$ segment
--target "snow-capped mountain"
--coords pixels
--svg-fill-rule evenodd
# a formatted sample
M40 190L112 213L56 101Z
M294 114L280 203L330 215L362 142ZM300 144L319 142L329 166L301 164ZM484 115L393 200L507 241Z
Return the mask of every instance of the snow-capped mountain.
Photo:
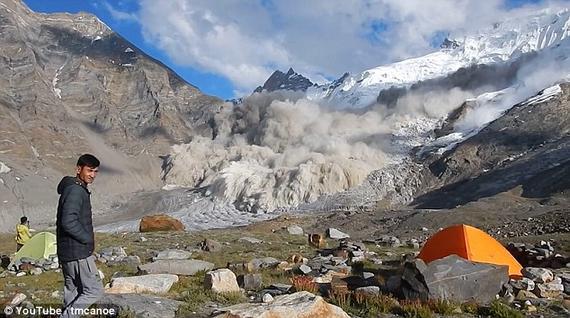
M567 39L570 32L570 11L566 9L561 11L555 11L547 9L527 17L510 19L493 25L476 33L463 36L451 35L452 39L447 39L439 50L427 55L373 68L351 76L343 76L341 83L323 85L309 88L307 92L308 98L314 100L325 100L339 108L354 107L358 108L365 107L375 102L380 91L393 87L407 87L418 82L445 76L462 68L477 64L491 64L500 62L513 61L524 54L545 49L549 47L555 47Z

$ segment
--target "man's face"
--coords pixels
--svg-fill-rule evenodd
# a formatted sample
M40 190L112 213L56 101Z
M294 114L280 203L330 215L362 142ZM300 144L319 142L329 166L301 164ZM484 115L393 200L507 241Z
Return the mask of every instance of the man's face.
M94 168L86 166L78 166L76 169L77 173L77 177L85 183L88 184L94 183L93 182L98 172L98 168L96 167Z

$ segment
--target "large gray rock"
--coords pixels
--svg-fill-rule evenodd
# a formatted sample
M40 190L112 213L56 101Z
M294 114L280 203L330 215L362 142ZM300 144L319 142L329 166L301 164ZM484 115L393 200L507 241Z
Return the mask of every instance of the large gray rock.
M318 318L349 318L350 316L340 308L326 302L322 297L314 295L305 291L292 294L277 296L270 303L246 303L219 309L224 313L215 317L219 318L231 316L236 318L257 317L286 318L299 318L303 317Z
M153 261L160 260L183 260L188 259L191 257L192 253L188 251L172 249L168 249L170 250L165 250L158 253L157 256L153 257Z
M487 303L494 299L505 283L509 281L508 267L474 262L462 258L455 255L451 255L432 262L427 266L420 260L407 263L402 278L402 292L404 297L410 299L444 299L462 302L473 301L480 303Z
M103 298L98 301L101 307L106 307L116 308L120 318L122 312L124 317L127 317L129 313L134 313L135 317L153 318L157 317L168 318L174 318L176 312L183 302L161 297L138 294L105 294Z
M190 276L194 275L198 272L203 271L208 271L214 268L214 264L212 263L200 260L159 260L154 262L145 264L138 266L139 270L145 272L149 274L159 274L163 273L179 275L185 275Z
M116 294L133 293L153 293L160 294L168 292L174 283L178 282L178 276L169 274L152 274L150 275L146 275L127 277L117 277L112 280L110 288L106 289L106 293Z

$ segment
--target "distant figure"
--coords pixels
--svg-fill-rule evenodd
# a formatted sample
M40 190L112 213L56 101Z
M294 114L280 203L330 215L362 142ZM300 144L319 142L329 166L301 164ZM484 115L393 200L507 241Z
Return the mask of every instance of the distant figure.
M94 247L94 236L92 220L92 212L90 200L90 192L87 187L93 182L97 174L100 163L95 156L88 154L81 155L77 162L75 177L67 176L60 181L57 191L60 195L57 212L57 252L64 279L64 310L61 317L80 317L82 312L102 297L104 293L102 282L95 264Z
M31 237L31 235L29 229L29 222L28 217L24 216L20 218L20 224L16 225L16 235L15 239L17 243L17 247L16 251L19 251L23 246Z

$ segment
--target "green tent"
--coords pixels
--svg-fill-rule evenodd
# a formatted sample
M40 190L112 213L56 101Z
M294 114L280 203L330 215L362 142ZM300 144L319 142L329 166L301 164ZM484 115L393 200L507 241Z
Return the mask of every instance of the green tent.
M50 255L57 254L57 250L56 235L48 232L41 232L32 236L24 245L15 255L11 262L13 262L24 257L35 259L48 259Z

